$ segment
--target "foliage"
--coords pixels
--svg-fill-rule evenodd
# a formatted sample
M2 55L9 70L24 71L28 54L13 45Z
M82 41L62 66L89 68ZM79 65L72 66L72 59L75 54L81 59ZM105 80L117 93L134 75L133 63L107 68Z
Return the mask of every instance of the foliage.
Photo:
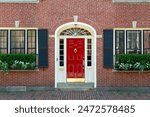
M32 63L28 62L24 62L15 60L13 64L11 66L12 69L24 70L29 69L34 69L36 67L36 63L34 62Z
M116 55L115 69L120 70L139 70L141 71L146 70L150 70L150 54L142 54L144 55L138 54L118 54L120 55Z
M36 65L36 55L34 54L0 54L0 69L4 71L8 71L10 69L24 70L29 69L35 69Z
M8 72L8 64L6 62L2 62L0 59L0 69L4 71L4 72Z

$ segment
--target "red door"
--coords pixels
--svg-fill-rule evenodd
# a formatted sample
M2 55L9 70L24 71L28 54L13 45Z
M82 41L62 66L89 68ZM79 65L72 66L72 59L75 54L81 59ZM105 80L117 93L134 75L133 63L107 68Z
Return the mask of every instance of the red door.
M84 68L84 57L85 59L84 55L85 57L84 52L84 39L82 38L71 38L67 39L67 78L84 78L84 74L85 76L84 71L85 73Z

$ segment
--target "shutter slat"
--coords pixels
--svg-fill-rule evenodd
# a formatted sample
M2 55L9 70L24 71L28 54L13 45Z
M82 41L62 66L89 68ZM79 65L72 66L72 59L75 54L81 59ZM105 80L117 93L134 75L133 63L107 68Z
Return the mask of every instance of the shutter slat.
M38 32L38 50L39 48L38 52L39 50L38 57L38 65L39 69L41 67L48 67L48 30L46 29L39 29Z
M103 34L104 32L104 45L103 48L104 46L103 51L104 49L103 63L104 68L113 68L113 30L111 29L106 29L108 30L104 30Z

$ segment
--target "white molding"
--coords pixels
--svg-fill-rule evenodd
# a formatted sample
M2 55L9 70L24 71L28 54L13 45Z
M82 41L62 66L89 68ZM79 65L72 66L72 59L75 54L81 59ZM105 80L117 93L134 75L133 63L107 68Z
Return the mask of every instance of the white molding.
M125 44L124 48L125 50L125 54L127 54L127 30L125 28L124 33L124 40Z
M57 36L60 38L92 38L92 36Z
M85 38L84 41L84 70L85 74L84 74L86 78L87 75L87 71L86 69L87 63L87 38ZM85 78L85 82L87 82L87 79Z
M143 55L144 51L144 33L143 35L144 31L142 29L141 31L141 52Z
M10 30L8 30L8 53L10 53Z
M54 38L56 36L54 35L49 35L49 38Z
M67 38L64 38L64 65L65 77L67 77L67 51L66 53L67 49ZM66 84L67 80L67 78L65 81Z
M115 51L116 49L115 48L116 44L115 39L115 34L116 30L113 30L113 67L115 64L115 58L116 60L115 55Z
M38 56L38 39L39 41L38 36L38 29L36 29L36 53ZM37 58L38 58L38 57L37 56ZM37 61L38 63L38 60Z
M28 36L27 35L28 33L26 28L25 31L25 40L24 38L25 42L25 45L24 43L25 47L23 48L25 48L25 52L26 54L28 50L27 47L28 47L27 44Z
M3 29L8 30L19 30L32 29L39 29L36 27L31 27L33 28L29 27L0 27L0 30L5 30Z
M102 35L97 35L96 38L98 39L102 39Z
M0 3L39 3L39 0L0 0Z
M150 28L112 28L115 30L150 30Z
M146 3L150 2L150 0L113 0L113 3Z

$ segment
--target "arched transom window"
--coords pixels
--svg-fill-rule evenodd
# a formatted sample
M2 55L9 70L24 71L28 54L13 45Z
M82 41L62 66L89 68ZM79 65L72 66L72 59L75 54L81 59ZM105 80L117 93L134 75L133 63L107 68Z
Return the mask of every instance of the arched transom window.
M83 28L78 28L74 27L76 28L70 28L62 31L60 34L62 36L66 35L71 36L81 36L86 35L90 36L91 34L89 31Z

